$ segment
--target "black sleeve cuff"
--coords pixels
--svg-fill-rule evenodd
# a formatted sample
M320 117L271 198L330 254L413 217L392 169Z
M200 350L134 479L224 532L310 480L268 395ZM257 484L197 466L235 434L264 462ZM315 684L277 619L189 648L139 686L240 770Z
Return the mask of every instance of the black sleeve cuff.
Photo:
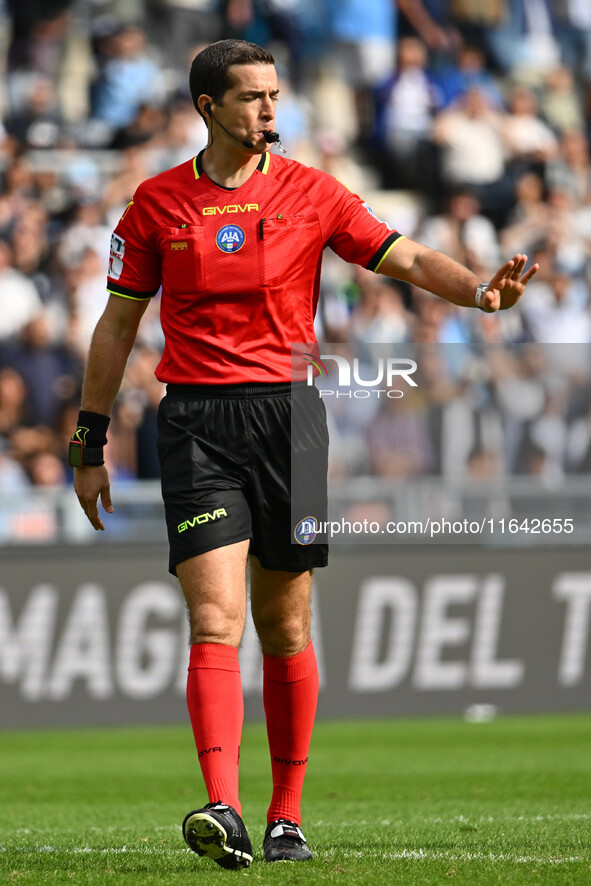
M395 242L403 236L397 232L393 232L384 242L380 248L375 254L371 260L366 266L367 269L374 272L378 267L388 251L393 244Z
M112 282L109 280L107 284L107 291L113 294L139 301L149 299L156 295L160 287L153 290L143 292L134 290L124 287Z

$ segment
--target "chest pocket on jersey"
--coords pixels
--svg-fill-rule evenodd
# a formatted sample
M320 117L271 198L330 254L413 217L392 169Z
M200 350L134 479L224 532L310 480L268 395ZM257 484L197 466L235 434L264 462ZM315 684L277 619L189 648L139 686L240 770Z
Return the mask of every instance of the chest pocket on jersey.
M278 216L259 220L258 225L259 247L259 264L261 285L269 286L286 283L295 278L301 278L308 268L315 274L317 257L321 250L320 233L316 219L303 216Z
M203 247L204 234L202 226L173 227L164 229L162 233L161 247L162 286L164 291L175 294L184 293L188 294L203 291L206 285L205 262Z

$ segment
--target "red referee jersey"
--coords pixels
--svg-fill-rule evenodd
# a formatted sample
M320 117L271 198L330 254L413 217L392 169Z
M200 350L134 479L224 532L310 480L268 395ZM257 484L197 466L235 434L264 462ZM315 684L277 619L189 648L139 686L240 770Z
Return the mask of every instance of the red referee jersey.
M327 245L344 259L375 271L400 235L375 218L364 203L330 175L267 152L248 181L234 190L213 183L203 171L199 157L141 183L112 235L107 289L112 293L132 299L152 298L161 289L161 319L166 346L155 374L163 382L187 384L219 384L290 381L292 342L315 342L314 317L317 308L322 251Z

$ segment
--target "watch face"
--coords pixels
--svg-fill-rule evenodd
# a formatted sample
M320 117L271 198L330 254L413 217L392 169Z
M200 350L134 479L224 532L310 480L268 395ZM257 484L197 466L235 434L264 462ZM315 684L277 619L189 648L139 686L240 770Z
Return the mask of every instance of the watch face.
M78 441L70 441L69 446L69 464L74 467L82 467L82 462L83 444Z

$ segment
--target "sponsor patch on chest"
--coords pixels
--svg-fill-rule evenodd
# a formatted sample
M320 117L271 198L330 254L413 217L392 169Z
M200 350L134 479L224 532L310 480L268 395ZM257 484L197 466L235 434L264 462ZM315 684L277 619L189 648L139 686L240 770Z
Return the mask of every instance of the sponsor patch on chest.
M222 252L229 253L233 253L238 251L243 247L246 238L243 230L240 226L233 224L227 224L220 228L216 235L215 241L217 246Z

